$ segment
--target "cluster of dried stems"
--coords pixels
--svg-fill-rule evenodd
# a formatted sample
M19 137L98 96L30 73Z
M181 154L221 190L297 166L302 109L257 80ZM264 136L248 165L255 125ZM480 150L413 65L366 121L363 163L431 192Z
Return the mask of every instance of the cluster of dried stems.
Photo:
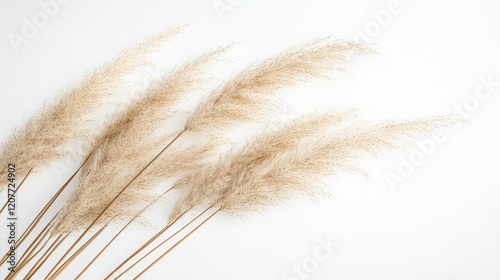
M78 236L43 279L56 279L110 224L121 224L121 228L76 278L81 277L120 234L153 204L161 202L172 189L182 190L184 194L176 203L168 221L160 231L146 242L110 273L107 278L114 277L116 272L160 237L189 211L204 210L201 214L164 240L161 245L203 216L210 209L216 210L161 255L163 257L216 214L221 211L237 215L242 215L281 203L294 196L318 197L326 193L321 180L341 170L356 171L355 159L365 152L375 153L384 148L393 148L406 137L428 133L433 127L446 125L450 120L443 117L437 117L406 121L388 121L375 124L359 121L354 111L337 111L333 113L311 114L286 123L280 127L262 132L240 148L231 149L215 161L211 160L223 143L229 143L228 131L243 123L267 120L279 106L276 95L279 90L316 77L324 77L333 70L342 70L350 55L371 53L368 47L359 44L321 39L298 45L264 61L248 67L208 94L207 98L195 109L182 128L176 130L167 125L177 110L177 106L193 92L203 88L210 78L207 74L210 67L222 59L230 47L218 48L190 60L175 69L153 85L132 104L106 121L94 120L93 128L83 124L112 100L111 96L124 81L124 75L147 62L147 56L163 42L179 32L180 28L174 28L149 38L137 47L124 52L116 59L100 68L62 97L30 119L22 129L16 130L2 147L0 158L2 162L16 162L23 167L21 175L27 177L30 169L39 169L58 157L71 155L73 151L67 149L71 142L89 142L89 148L80 168L52 198L23 234L23 240L29 236L68 183L79 173L78 182L68 199L26 249L25 257L18 263L18 271L8 274L7 279L14 279L25 266L31 268L23 278L32 279L70 234ZM185 144L182 137L187 131L201 136L199 143ZM160 257L140 272L139 277L158 261ZM118 277L142 261L143 257L121 273ZM162 247L158 246L148 252L145 256Z
M123 85L126 81L125 76L139 67L150 64L149 55L160 47L162 43L171 39L183 29L179 27L170 29L150 37L137 46L124 51L115 59L101 66L91 73L82 81L69 89L50 105L46 105L25 123L22 127L15 129L8 139L2 145L0 152L0 162L4 163L11 162L19 163L16 172L19 177L24 177L29 169L39 169L44 167L52 161L60 157L69 156L79 156L80 151L72 147L79 146L87 147L103 130L104 121L94 116L118 100L118 93L117 88ZM3 167L0 171L0 177L4 178L6 171ZM0 191L5 190L5 185L0 183Z

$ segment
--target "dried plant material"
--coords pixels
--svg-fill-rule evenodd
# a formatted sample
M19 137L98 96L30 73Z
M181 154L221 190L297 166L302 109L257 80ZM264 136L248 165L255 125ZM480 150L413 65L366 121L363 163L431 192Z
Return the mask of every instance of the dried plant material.
M333 70L343 71L342 65L347 62L350 55L354 53L359 54L370 53L370 49L363 45L346 42L332 41L326 38L295 46L277 56L269 58L265 62L257 64L248 68L227 82L219 89L212 93L206 101L199 106L185 124L185 130L210 136L213 139L220 139L220 132L229 129L232 124L243 121L263 120L273 108L275 101L273 93L286 86L292 86L311 77L323 77L325 72ZM281 145L289 145L300 139L297 134L304 133L309 133L327 122L339 117L327 114L313 119L305 118L302 123L298 122L282 133L295 134L288 138L275 139L274 148ZM182 188L186 186L186 182L192 183L192 180L198 180L202 177L197 175L186 176L177 182L173 188ZM257 154L250 155L250 150L246 161L252 163L255 158L261 156ZM211 173L216 181L222 180L215 170L205 172ZM221 160L222 164L226 164L230 161ZM267 148L272 151L273 147Z
M211 136L213 138L219 137L222 131L230 129L231 125L239 121L248 121L265 120L268 112L272 110L276 102L273 93L284 87L290 87L311 77L324 77L327 72L334 70L343 70L342 66L348 59L351 54L361 54L370 52L369 48L363 45L354 43L334 41L327 38L317 40L304 44L298 45L274 57L250 67L234 77L217 90L211 94L209 98L197 108L193 114L187 121L185 125L186 130Z
M311 77L323 77L325 72L333 70L344 70L340 67L346 62L351 54L369 53L371 51L366 47L355 43L333 42L327 38L294 47L277 56L248 68L227 82L220 88L212 93L206 101L199 106L187 121L182 132L189 131L207 136L212 140L220 140L224 136L222 132L228 131L234 124L244 121L264 120L274 108L275 98L274 93L286 86L292 86ZM325 123L332 116L325 116L315 120L307 125L296 125L296 133L307 133L320 123ZM200 178L196 172L195 175L185 175L172 188L182 188L186 186L185 182L192 183ZM281 139L274 144L278 145L290 145L295 139ZM217 181L222 180L215 171L206 171Z
M205 160L210 157L215 149L215 145L210 144L202 144L198 145L174 147L164 154L140 175L118 198L106 211L100 219L100 223L107 223L111 221L114 216L116 220L127 222L134 219L150 205L163 199L162 195L169 189L160 184L168 179L183 175L193 170L197 170L205 164ZM92 222L88 217L84 217L84 222L89 224ZM144 219L142 223L148 223Z
M232 79L221 88L213 93L208 100L197 109L181 131L179 131L166 147L160 150L162 141L148 141L150 146L158 148L154 153L151 147L151 153L140 153L143 158L152 159L139 164L135 162L129 163L137 157L130 146L130 141L120 140L126 152L122 156L129 154L126 161L109 160L115 157L113 151L100 145L99 151L93 151L101 160L93 160L91 155L89 159L88 170L83 166L82 171L83 177L87 182L80 184L77 189L64 208L60 212L52 230L53 235L70 233L85 228L85 230L49 273L48 278L52 279L58 276L86 246L79 249L66 261L62 262L69 253L90 229L95 225L106 225L116 216L106 212L115 207L117 212L127 213L128 209L120 207L131 203L115 204L120 201L127 201L127 197L122 197L134 184L136 179L143 175L146 170L157 163L158 158L163 156L163 152L185 132L190 131L207 136L211 139L216 139L223 135L223 128L227 130L234 124L241 121L262 120L274 105L274 93L282 87L292 85L309 77L322 76L326 70L337 69L347 58L353 52L368 52L366 48L356 44L336 42L332 42L327 39L323 39L299 46L248 69ZM116 172L102 172L111 164L127 169L116 176ZM89 178L99 178L88 180L84 177L96 172L98 166L100 175L90 175ZM147 200L151 200L154 196L143 195ZM136 175L127 179L122 174ZM121 182L121 188L117 188L115 182ZM128 122L135 122L136 118L129 118ZM117 177L110 180L111 174ZM152 112L151 117L157 117ZM83 189L82 185L89 186ZM151 130L145 129L143 133ZM108 140L102 140L107 144ZM107 145L112 147L117 145Z
M199 207L215 206L228 213L241 215L254 211L260 211L266 206L275 205L297 195L304 195L308 197L316 197L325 194L321 181L326 176L332 175L341 170L356 170L353 161L365 152L376 153L385 148L394 148L407 136L427 134L436 127L441 127L452 122L448 117L434 117L416 120L387 122L371 125L362 123L356 123L343 129L328 133L319 133L309 141L303 142L297 141L288 145L275 145L283 138L297 137L301 138L314 136L308 133L303 135L293 124L274 134L260 138L250 143L238 154L230 157L208 167L199 174L181 183L193 186L185 197L178 201L169 219L173 221L186 212ZM250 160L246 159L245 154L261 155ZM310 118L311 123L315 123L315 118Z
M269 105L273 103L271 93L282 87L291 85L308 77L315 77L322 76L323 72L333 69L341 69L340 65L346 61L350 53L357 53L368 52L367 48L354 43L332 42L326 38L295 47L256 66L251 67L229 81L220 89L211 94L209 99L197 108L192 117L187 120L185 127L180 133L187 131L196 132L216 139L220 137L222 127L228 128L230 124L239 121L263 118ZM91 199L92 205L87 206L88 211L70 211L74 217L74 221L79 222L80 228L96 217L106 208L111 208L106 202L112 200L120 191L115 184L107 182L105 190L92 183L86 184L100 189L100 199ZM103 167L109 164L115 164L121 168L129 161L138 156L129 147L123 146L132 155L121 163L113 162L102 162L98 165ZM137 149L145 161L140 164L132 164L132 166L143 166L147 165L147 159L154 158L154 153L144 153L144 146ZM67 203L74 209L74 205L81 204L87 196L75 193L74 201ZM141 122L154 123L154 114L149 106L142 106L140 111L147 112L143 108L148 108L150 119L144 118ZM139 173L140 169L136 168L134 172L132 169L119 172L125 176ZM185 75L182 83L177 83L177 86L196 83L186 79L194 77ZM98 181L110 179L101 169L100 175L95 175ZM150 143L152 147L160 147L165 139ZM99 221L103 222L114 216L111 212ZM115 153L101 148L102 156ZM129 182L124 178L112 179L112 182ZM148 195L143 193L144 205L148 205ZM128 213L118 204L112 208L121 209L121 213ZM89 192L90 196L94 193L88 188L77 188ZM154 130L140 127L141 133ZM72 226L62 230L65 232L76 227ZM125 136L135 140L138 136ZM133 122L139 122L135 116ZM124 140L123 143L127 143L132 140ZM163 180L169 177L158 177ZM112 125L116 128L121 125ZM149 151L155 151L151 147ZM77 217L75 213L81 213ZM123 197L122 201L128 200ZM176 91L175 87L171 91ZM82 174L86 174L84 169ZM109 194L105 191L109 189Z
M30 168L37 169L44 167L53 160L65 156L81 156L79 149L74 149L75 145L86 147L92 142L102 130L104 122L92 116L106 108L117 98L115 91L124 81L124 76L137 68L149 63L148 56L164 42L170 39L175 35L180 32L181 28L172 28L149 38L134 48L124 51L115 59L103 65L92 73L84 80L68 90L52 104L44 106L41 110L27 121L23 127L14 130L8 139L4 142L0 151L0 163L17 163L17 176L23 178ZM5 177L6 168L0 168L0 177ZM4 189L5 185L0 185L0 191Z
M109 204L123 189L126 183L131 181L151 160L172 136L166 132L162 134L159 130L171 116L177 103L190 92L200 86L205 77L204 70L214 62L225 52L227 48L220 48L192 60L179 68L145 93L144 97L132 105L122 114L114 118L107 127L104 134L96 140L87 161L82 167L82 174L76 189L60 211L52 229L52 234L70 233L87 227L107 208Z
M384 148L394 148L406 137L429 134L435 128L450 124L456 119L445 117L434 117L408 121L390 121L377 124L356 123L341 129L329 129L328 133L314 133L314 129L308 130L300 129L307 123L319 125L324 116L306 118L295 122L274 133L262 136L248 143L239 153L228 156L217 163L210 165L198 174L187 179L183 184L193 184L191 190L175 206L170 218L167 228L174 223L188 211L201 207L205 208L204 213L213 207L217 209L147 266L135 278L139 278L218 213L223 211L233 215L241 216L252 212L264 210L266 207L282 203L288 199L298 195L314 198L326 194L321 181L326 176L333 175L339 170L345 169L349 170L356 169L352 162L365 152L378 153ZM128 271L161 247L158 245L124 271ZM287 139L295 136L304 141L281 141L282 137ZM184 227L160 243L163 244L179 233ZM145 243L148 245L158 237L157 235ZM199 218L200 214L188 223L192 223ZM136 250L126 261L137 254ZM284 145L276 145L276 143L287 143ZM118 268L122 268L124 261ZM262 154L257 157L250 156ZM249 155L250 159L245 158Z
M359 158L364 153L376 154L385 148L395 148L402 144L401 140L415 135L427 135L436 128L451 124L452 119L445 117L432 117L417 120L403 121L392 121L371 126L362 125L348 128L333 135L319 137L316 141L311 142L305 147L290 151L274 159L270 167L263 167L259 170L249 171L260 175L245 182L239 182L231 185L218 203L221 210L232 214L243 215L249 212L262 210L264 207L274 205L292 197L297 194L312 197L322 196L325 192L321 181L327 176L335 175L339 171L355 171L359 168L353 165L353 161Z
M174 221L184 213L192 209L201 205L210 205L219 200L227 188L227 184L233 176L237 176L242 180L246 180L244 174L238 174L243 167L253 169L257 166L267 166L275 157L284 152L295 149L299 146L303 145L313 137L320 131L328 130L344 121L354 114L350 111L331 113L306 116L284 125L281 129L261 134L237 151L230 152L226 155L216 164L208 164L204 168L185 176L174 184L174 188L187 189L191 187L190 191L182 201L177 203L170 216L170 221Z

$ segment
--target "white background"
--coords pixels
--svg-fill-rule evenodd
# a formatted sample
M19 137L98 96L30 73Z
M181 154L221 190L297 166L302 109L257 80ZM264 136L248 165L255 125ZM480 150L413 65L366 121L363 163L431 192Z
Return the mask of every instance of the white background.
M31 38L16 51L8 37L11 32L21 35L24 17L33 22L33 15L43 10L37 1L0 0L0 105L0 139L6 139L10 132L65 87L80 80L95 67L112 58L121 50L139 42L146 36L174 25L191 22L191 27L159 53L154 62L166 71L189 57L228 43L239 42L228 55L227 74L296 43L325 36L354 41L361 29L379 54L357 59L331 81L316 81L288 90L284 96L291 108L286 117L296 116L300 112L317 108L360 108L365 118L414 117L441 114L465 102L473 102L475 89L481 86L480 78L500 81L500 2L493 0L463 1L402 0L398 2L384 1L308 1L272 0L121 1L75 0L59 5L59 11ZM446 138L404 182L391 187L383 176L388 172L396 173L402 157L407 159L418 147L410 145L407 150L387 153L366 165L370 180L355 174L345 174L331 180L333 198L318 202L298 201L241 220L221 213L164 259L144 279L348 279L500 280L500 178L497 171L500 158L500 136L497 132L500 121L500 85L488 97L467 107L469 122L460 128L447 130ZM20 219L26 223L64 180L50 167L29 179L20 200ZM136 226L112 248L84 278L99 279L155 230ZM63 278L70 280L93 254L91 249L69 269ZM331 239L336 245L325 258L318 260L315 254L322 242ZM214 8L218 4L232 8L224 12ZM156 214L159 222L165 220L165 210ZM6 229L2 226L2 249L5 245ZM298 266L304 274L294 274L293 266ZM380 14L391 15L380 20Z

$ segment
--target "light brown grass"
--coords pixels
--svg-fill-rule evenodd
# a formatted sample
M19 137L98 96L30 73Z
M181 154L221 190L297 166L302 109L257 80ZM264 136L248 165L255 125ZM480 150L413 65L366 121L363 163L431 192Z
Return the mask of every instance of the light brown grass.
M325 194L323 179L342 170L352 171L358 168L353 161L367 153L379 153L385 148L395 148L411 136L426 135L437 127L449 124L452 120L445 117L432 117L407 121L389 121L376 124L369 124L362 122L356 122L342 129L333 129L318 121L325 116L319 116L300 120L275 133L261 137L245 146L240 153L233 154L227 158L207 167L198 174L192 176L181 184L192 186L190 190L176 205L170 217L171 222L186 212L200 207L215 206L230 214L243 215L250 212L263 210L265 207L281 203L297 195L303 195L309 197L317 197ZM292 138L309 139L308 141L293 141L288 145L275 145L284 139ZM311 131L301 130L299 123L310 124ZM323 129L328 132L320 133Z
M149 63L148 56L154 51L158 49L161 44L180 32L181 28L171 28L147 39L137 46L124 51L115 59L103 65L91 73L82 81L65 92L50 105L46 105L25 123L22 127L15 129L8 139L3 144L0 151L0 161L3 165L9 163L17 163L17 177L23 178L31 167L36 170L44 167L55 159L66 156L82 157L81 150L73 148L77 146L88 147L91 141L95 139L102 130L105 120L92 117L97 113L108 107L117 98L116 89L124 83L125 75L137 68ZM6 168L0 168L0 177L5 177ZM0 191L4 189L5 185L0 185Z
M280 88L293 85L310 77L321 77L325 71L335 69L339 70L350 54L369 52L366 47L356 44L321 39L296 46L277 56L248 68L227 82L220 88L212 93L208 99L199 106L187 121L184 128L180 133L190 131L208 136L212 140L221 138L231 125L244 121L264 119L273 108L273 94ZM138 182L132 183L112 207L107 205L121 190L115 182L129 182L125 179L139 172L139 166L145 166L157 151L152 147L161 147L165 139L160 139L155 142L147 142L151 147L147 149L139 145L135 153L130 145L140 134L155 130L145 127L139 127L136 132L125 129L118 130L125 135L120 136L122 149L120 153L133 155L120 160L99 161L100 171L96 166L92 167L99 175L93 175L96 179L80 185L96 187L78 187L78 192L85 192L89 194L75 193L74 197L67 205L73 210L64 212L71 214L59 219L68 225L62 232L68 232L72 229L80 229L91 223L104 209L108 208L98 224L104 224L117 215L125 220L129 217L134 217L141 207L149 205L156 195L151 189L161 181L167 179L172 173L158 171L171 164L168 153L161 156L168 158L159 163L155 162L145 173L153 179L148 179L144 173L137 180L142 187L134 187ZM146 107L149 116L141 119L136 118L142 114L133 113L129 121L139 123L154 123L156 116L149 106L138 105L143 112ZM103 170L110 164L122 168L116 179L109 179L111 173ZM195 84L186 74L184 80L175 83L174 93L180 87ZM115 157L118 151L109 151L99 148L100 158ZM131 159L141 158L144 162L131 164ZM100 189L98 198L92 198L96 189ZM193 168L199 164L193 161L189 163ZM84 205L81 209L75 211L77 205ZM58 225L54 232L61 232ZM139 191L141 202L137 204ZM100 181L106 182L102 188ZM190 155L189 150L183 153ZM151 150L151 154L143 152ZM122 127L116 124L112 127ZM199 160L200 156L192 159ZM127 166L133 166L132 170ZM154 102L158 102L155 97Z
M186 130L208 135L214 138L220 137L221 132L231 130L237 124L243 121L262 121L267 119L270 113L276 109L277 101L275 94L278 90L287 87L292 87L313 77L326 77L326 74L334 70L342 71L344 65L352 54L360 54L369 53L370 49L366 46L354 43L334 41L328 38L324 38L297 45L273 57L249 67L235 76L214 92L199 106L185 124Z
M175 110L175 105L189 93L200 86L206 77L205 70L225 52L227 48L219 48L186 63L146 92L145 96L132 105L122 114L114 118L107 127L104 134L96 140L87 161L82 168L82 175L76 189L61 210L52 230L54 234L71 232L87 227L97 217L122 190L131 179L158 154L162 147L171 140L172 134L165 131L159 131ZM113 216L105 214L98 224L107 223ZM148 193L144 193L135 198L148 197ZM189 160L180 156L179 160ZM157 178L150 178L156 182ZM181 165L177 163L177 168Z

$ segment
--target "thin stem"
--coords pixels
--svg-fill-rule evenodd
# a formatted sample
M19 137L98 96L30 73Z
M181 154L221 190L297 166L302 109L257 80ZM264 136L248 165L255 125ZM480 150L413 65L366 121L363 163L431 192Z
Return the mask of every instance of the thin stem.
M28 253L27 255L25 254L21 259L16 267L15 271L8 274L6 278L6 280L11 279L19 274L27 264L31 262L46 246L49 243L50 239L49 237L43 244L40 249L33 253L33 252ZM37 247L36 245L34 249L33 247L33 251L37 249L38 245L41 243L37 243ZM47 237L44 233L43 238ZM26 259L22 259L25 257L26 256ZM49 233L48 231L47 234Z
M19 184L16 189L13 193L15 196L20 189L24 183L27 178L28 178L30 174L33 170L33 168L31 168L24 177ZM6 201L2 208L1 207L0 214L4 211L8 204L8 201Z
M222 210L220 208L212 214L200 224L196 227L180 240L177 242L169 249L163 254L154 261L140 273L134 278L134 280L138 279L140 277L164 257L173 250L181 243L185 240L195 232L219 212Z
M75 280L80 278L90 267L100 256L109 246L132 222L133 220L130 221L111 239L111 241L107 243L105 247L93 258L91 262L87 264L87 265L78 275L75 279Z
M136 175L126 185L111 201L84 231L70 247L60 259L54 267L53 271L59 271L60 269L64 269L73 261L69 259L61 265L61 264L69 253L70 253L89 231L97 222L104 214L107 209L116 201L121 194L123 194L128 187L153 163L183 134L186 130L184 129L167 145ZM47 276L48 279L52 279L50 272Z
M182 217L186 212L185 212L177 218L171 223L162 229L156 234L152 237L139 248L134 252L110 273L106 276L105 280L110 279L112 275L116 272L122 267L131 259L134 257L150 244L155 241L158 237L166 231Z
M127 224L123 226L119 232L110 240L92 260L78 275L75 279L75 280L80 278L90 267L104 252L119 236L128 226L132 224L133 221L137 218L147 209L154 204L157 200L153 201L149 204L142 210L133 217ZM168 190L163 193L160 197L160 198L169 193L172 189L173 188L169 188Z
M31 279L34 275L44 264L53 252L58 249L58 248L64 241L69 235L65 235L64 238L62 234L60 234L57 238L51 245L48 249L37 262L28 273L23 280L27 280ZM62 238L62 239L59 238L63 237Z
M69 262L70 260L72 261L87 247L100 235L109 224L109 223L102 227L90 238L85 242L83 246L78 249L68 260ZM54 271L55 266L49 273L47 277L51 276L50 277L49 279L54 279L61 274L64 270L63 268L58 270Z
M18 247L23 243L23 242L36 227L48 210L59 196L74 178L77 174L81 168L81 165L75 172L63 185L42 209L40 212L30 224L26 230L21 235L18 241L16 242ZM8 252L7 252L4 257L1 261L0 264L3 264L8 258ZM36 242L39 238L42 233L39 233L38 237L32 242ZM54 219L53 217L51 221Z
M148 256L166 243L174 237L179 233L189 226L204 214L212 207L208 207L207 209L202 212L188 223L185 225L180 229L170 236L165 240L159 244L138 260L119 275L114 279L116 279L120 278L122 276L130 270Z
M49 228L51 224L55 219L55 215L46 225L38 235L31 243L26 250L24 254L19 261L19 265L22 265L23 261L24 258L29 259L28 262L32 260L30 258L32 254L38 247L45 238L50 233ZM37 253L35 255L39 253L37 251Z
M50 237L42 243L44 244L37 250L39 244L40 246L41 242L38 243L32 251L28 254L26 255L25 253L26 259L27 260L20 261L20 262L16 270L20 271L28 264L46 247L50 240ZM43 238L45 238L49 233L48 231L46 235L45 233Z
M41 237L36 243L32 243L25 253L24 254L20 259L17 266L16 265L16 270L20 270L34 258L47 244L50 239L49 237L44 243L43 240L48 236L49 236L50 231L45 231ZM38 247L42 244L43 241L43 246L38 250L37 251ZM31 246L34 245L33 247Z
M57 243L60 239L62 235L63 234L61 234L56 237L56 238L51 244L47 250L44 253L36 262L31 268L27 275L28 275L34 271L38 265L39 265L45 261L44 258L49 251L51 251L54 246L56 246ZM20 271L17 271L13 274L9 274L6 280L11 279L16 276L19 272ZM50 236L42 247L37 252L37 254L43 250L43 249L48 243L51 239Z

